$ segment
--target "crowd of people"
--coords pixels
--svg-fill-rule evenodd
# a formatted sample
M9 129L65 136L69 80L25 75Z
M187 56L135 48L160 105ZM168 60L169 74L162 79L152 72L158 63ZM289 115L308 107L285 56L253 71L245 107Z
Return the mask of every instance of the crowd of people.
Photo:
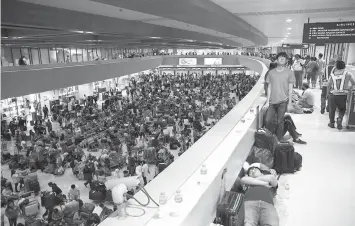
M64 174L67 168L71 168L77 179L87 181L83 184L91 188L89 195L90 199L102 202L110 200L109 193L103 184L108 178L117 177L138 176L142 185L146 184L182 154L245 96L256 83L258 76L248 76L244 74L221 75L175 74L177 75L152 73L140 76L131 80L129 85L123 90L110 90L105 97L104 104L99 108L96 97L86 97L83 106L74 107L75 114L70 114L67 106L62 112L54 109L43 108L46 118L40 119L33 123L34 127L28 126L30 136L22 135L24 126L15 120L10 124L14 134L7 134L11 141L2 143L14 143L13 150L7 150L9 146L2 150L2 164L8 164L11 171L11 178L2 177L2 204L6 207L4 211L11 225L15 225L17 218L22 214L28 220L29 216L23 211L27 206L12 205L21 198L23 193L33 191L37 194L41 193L46 212L43 217L50 225L57 225L61 222L71 220L57 205L77 200L82 207L82 201L74 183L71 187L69 193L63 195L62 189L52 181L49 185L53 193L47 193L40 189L38 177L33 175L40 169L43 173L53 174L59 176ZM80 218L86 225L92 225L91 218L87 216ZM52 200L52 194L58 198L53 198L55 204L44 204ZM59 124L60 129L55 130L53 124ZM57 122L61 118L65 119L61 123Z

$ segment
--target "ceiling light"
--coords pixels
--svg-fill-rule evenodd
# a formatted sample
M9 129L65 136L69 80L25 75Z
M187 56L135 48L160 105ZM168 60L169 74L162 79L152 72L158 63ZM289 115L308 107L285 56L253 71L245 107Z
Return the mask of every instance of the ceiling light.
M8 37L1 37L4 39L8 39Z
M287 24L288 23L291 23L292 21L292 19L286 19Z
M160 39L160 37L151 37L149 38L156 39Z
M88 31L84 33L88 34L93 34L95 32Z
M74 30L71 32L78 33L84 33L84 31Z
M288 30L292 30L292 28L290 27L288 28L286 29Z

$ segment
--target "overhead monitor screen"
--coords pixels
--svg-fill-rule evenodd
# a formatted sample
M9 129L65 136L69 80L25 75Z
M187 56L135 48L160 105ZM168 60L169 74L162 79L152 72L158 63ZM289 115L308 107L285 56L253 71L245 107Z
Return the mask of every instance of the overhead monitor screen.
M204 65L222 65L222 58L204 58Z
M320 23L314 23L304 24L303 39L303 43L325 44L326 43L355 43L355 21L350 22L342 22Z
M197 65L197 58L179 58L179 65Z

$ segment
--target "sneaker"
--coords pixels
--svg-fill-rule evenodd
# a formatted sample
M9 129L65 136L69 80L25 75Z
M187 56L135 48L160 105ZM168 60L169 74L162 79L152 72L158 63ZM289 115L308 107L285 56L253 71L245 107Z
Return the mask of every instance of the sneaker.
M321 114L324 114L325 113L325 109L323 107L321 110Z
M298 138L299 139L294 140L296 139L293 140L294 143L302 144L306 144L308 143L304 141Z
M342 130L342 119L338 117L336 121L338 122L336 122L337 124L337 128L338 130Z
M328 123L328 127L332 128L336 128L335 127L334 123Z

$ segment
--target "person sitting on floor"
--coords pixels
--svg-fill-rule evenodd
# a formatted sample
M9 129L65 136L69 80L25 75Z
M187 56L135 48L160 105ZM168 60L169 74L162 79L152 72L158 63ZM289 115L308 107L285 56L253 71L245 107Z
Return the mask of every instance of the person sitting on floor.
M298 102L299 105L303 108L313 108L314 106L314 95L311 90L310 88L309 90L309 84L307 83L303 83L302 87L303 93L301 98Z
M278 214L274 205L272 192L271 192L270 188L275 188L279 185L275 176L271 174L267 175L263 175L262 170L256 165L252 165L248 170L245 176L241 180L242 185L244 185L248 187L246 191L244 199L245 211L245 218L244 225L247 226L263 225L274 226L279 226L279 219Z

